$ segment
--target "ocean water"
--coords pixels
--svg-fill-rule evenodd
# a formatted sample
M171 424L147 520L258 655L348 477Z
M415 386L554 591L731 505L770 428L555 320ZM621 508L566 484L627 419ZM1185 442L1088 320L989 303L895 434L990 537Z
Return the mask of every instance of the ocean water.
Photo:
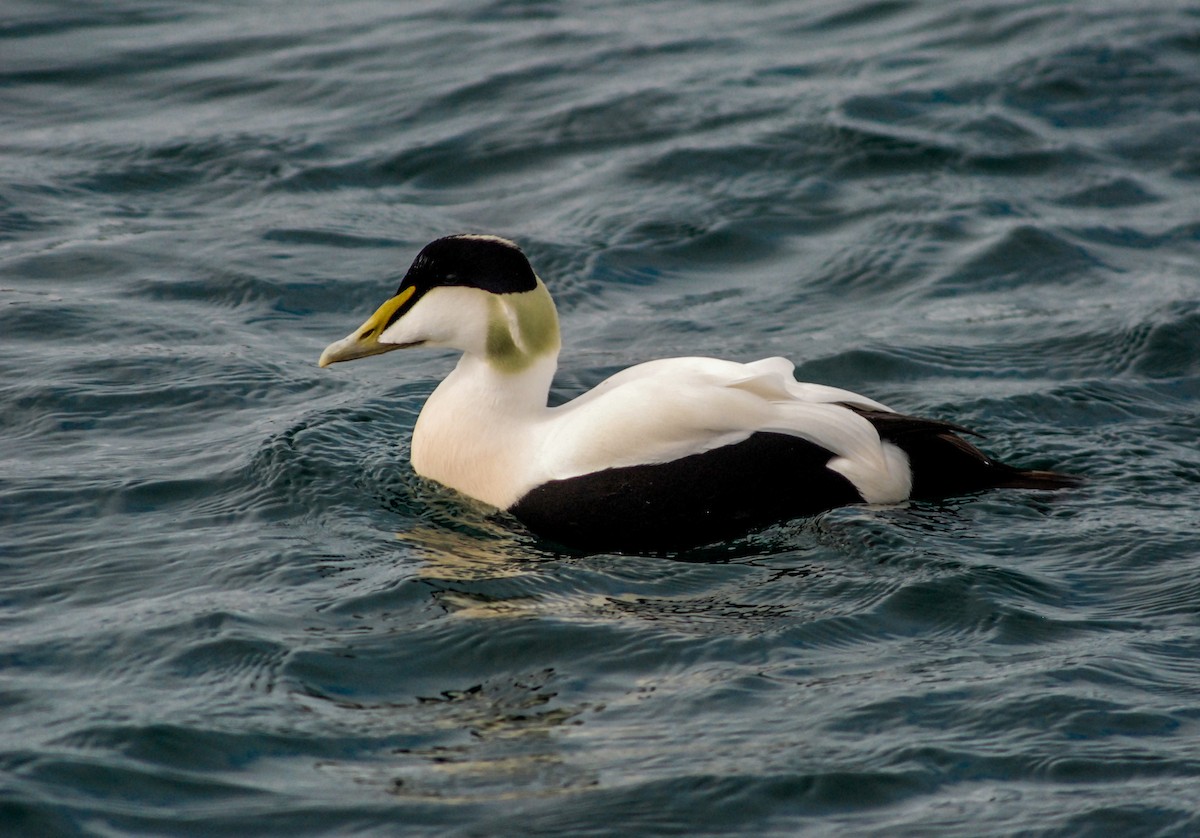
M9 0L0 16L0 834L16 836L579 835L1200 835L1200 11L1191 3L907 2L235 2ZM849 507L676 557L566 554L411 472L408 437L424 399L455 359L411 351L318 371L319 351L374 311L425 241L461 230L505 234L522 245L558 300L566 344L552 398L565 400L633 362L674 354L793 358L800 378L851 388L901 409L977 428L988 451L1018 464L1086 475L1086 488L1057 493L1004 492L889 508Z

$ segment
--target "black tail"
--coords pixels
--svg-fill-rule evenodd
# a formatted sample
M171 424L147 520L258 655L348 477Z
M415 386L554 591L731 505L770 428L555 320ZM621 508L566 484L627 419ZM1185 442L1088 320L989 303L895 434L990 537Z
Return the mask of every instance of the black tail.
M883 439L895 444L907 454L913 474L912 499L931 499L997 488L1053 490L1078 486L1083 482L1081 478L1051 471L1019 469L993 459L958 434L978 435L968 429L951 423L845 405L871 422Z
M1042 490L1056 490L1077 487L1083 484L1084 480L1080 477L1047 470L1023 470L1004 465L1003 468L1011 470L1009 475L1002 482L997 484L997 488L1008 488Z

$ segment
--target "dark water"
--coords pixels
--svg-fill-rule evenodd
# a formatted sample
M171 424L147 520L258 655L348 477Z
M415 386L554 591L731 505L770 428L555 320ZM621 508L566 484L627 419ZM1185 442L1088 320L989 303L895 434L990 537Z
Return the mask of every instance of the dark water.
M30 2L4 3L0 24L0 827L3 835L1187 835L1200 833L1200 18L1194 4L979 2L598 3ZM1088 488L1050 496L1012 492L897 508L840 510L681 558L563 555L412 475L406 459L414 416L453 358L412 352L321 371L315 358L383 300L422 243L458 230L504 233L523 244L559 301L567 344L554 398L574 395L623 365L661 355L792 356L802 378L854 388L894 406L979 428L990 451L1021 464L1087 474Z

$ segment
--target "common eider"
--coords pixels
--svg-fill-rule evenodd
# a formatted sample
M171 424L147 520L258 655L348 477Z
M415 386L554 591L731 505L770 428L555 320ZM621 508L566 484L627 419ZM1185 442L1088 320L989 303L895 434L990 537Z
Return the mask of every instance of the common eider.
M839 388L795 381L792 362L778 356L745 364L697 356L660 359L624 369L570 402L552 408L546 403L561 344L556 308L546 287L516 244L494 236L459 235L436 239L420 251L396 291L360 328L323 350L320 366L418 346L450 348L463 353L457 365L427 399L413 430L411 459L415 472L515 516L533 533L568 547L616 551L677 550L727 539L773 523L854 503L884 504L949 496L993 488L1058 489L1078 484L1078 479L1054 472L1018 469L990 458L960 436L967 430L951 423L899 414L871 399Z

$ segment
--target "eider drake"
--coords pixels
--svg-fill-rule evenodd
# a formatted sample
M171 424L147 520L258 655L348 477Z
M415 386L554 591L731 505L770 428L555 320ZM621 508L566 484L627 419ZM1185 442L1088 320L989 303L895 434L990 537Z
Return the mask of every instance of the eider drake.
M569 403L550 408L547 401L560 347L558 319L550 293L515 243L493 236L459 235L434 240L419 253L395 293L360 328L324 349L319 366L422 345L462 351L461 360L425 403L412 434L412 465L419 474L514 515L534 533L567 546L610 550L673 550L718 541L779 521L854 503L888 504L996 488L1057 489L1078 484L1076 478L1052 472L1017 469L990 458L958 435L967 431L950 423L902 415L869 398L830 386L797 382L787 359L771 358L744 364L698 356L655 360L625 369Z

